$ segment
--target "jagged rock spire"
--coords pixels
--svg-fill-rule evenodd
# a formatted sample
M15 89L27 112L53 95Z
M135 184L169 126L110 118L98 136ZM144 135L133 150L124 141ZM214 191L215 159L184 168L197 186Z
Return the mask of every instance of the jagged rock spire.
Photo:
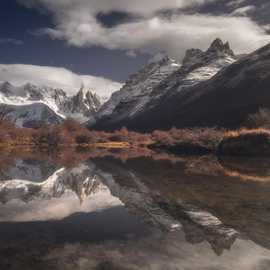
M188 68L195 66L198 64L201 64L210 62L221 57L225 57L227 56L234 57L235 55L230 46L229 42L223 43L223 42L219 37L212 42L210 46L205 52L199 49L190 49L186 51L186 54L183 60L183 65Z
M223 43L223 41L219 38L218 38L214 40L207 51L205 52L208 53L225 54L232 56L234 56L234 53L231 48L229 42Z

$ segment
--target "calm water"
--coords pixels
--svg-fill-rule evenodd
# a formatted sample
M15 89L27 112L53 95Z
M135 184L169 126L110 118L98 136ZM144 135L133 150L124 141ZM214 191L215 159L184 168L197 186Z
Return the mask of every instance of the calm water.
M139 157L122 160L117 156L85 158L75 164L66 165L53 158L35 158L35 156L2 158L0 170L0 269L49 270L89 270L132 269L167 270L270 270L270 160L238 159L229 159L219 160L213 156L195 157L169 157L160 155L151 157Z

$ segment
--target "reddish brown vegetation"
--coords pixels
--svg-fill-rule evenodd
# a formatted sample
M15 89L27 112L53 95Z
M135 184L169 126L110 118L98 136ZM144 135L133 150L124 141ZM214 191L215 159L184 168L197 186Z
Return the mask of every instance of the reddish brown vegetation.
M27 145L50 146L52 147L64 145L91 145L99 143L118 142L127 142L135 146L139 146L152 143L151 135L138 133L129 131L125 128L112 133L100 131L89 131L86 127L71 119L68 119L60 125L54 125L44 128L37 129L21 128L17 128L12 124L5 121L0 121L0 145L4 146L21 145Z
M223 137L225 130L219 130L215 128L209 128L179 129L173 128L168 131L154 131L152 134L152 140L158 145L166 146L187 145L191 145L203 147L213 150L215 149Z
M197 152L203 151L212 152L216 152L221 141L229 137L239 137L251 133L254 135L264 133L270 134L269 130L263 129L257 129L249 130L243 129L236 131L227 131L214 128L209 128L179 129L173 128L167 131L161 131L157 130L151 133L146 134L130 131L125 128L112 132L108 132L91 130L71 119L67 119L65 122L59 125L53 125L46 128L34 129L18 128L10 123L4 121L0 121L0 146L4 147L21 146L30 146L42 148L53 148L67 146L75 146L109 148L148 148L146 147L166 149L169 151L172 149L182 153Z

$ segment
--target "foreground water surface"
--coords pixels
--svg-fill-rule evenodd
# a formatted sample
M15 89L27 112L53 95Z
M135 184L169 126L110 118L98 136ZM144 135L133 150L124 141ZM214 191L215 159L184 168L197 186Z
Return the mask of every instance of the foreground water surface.
M113 154L78 159L76 156L70 158L78 162L65 164L57 159L39 155L17 156L2 155L0 167L0 269L7 270L11 269L40 270L90 269L107 270L113 269L186 270L265 270L270 270L270 159L219 159L213 156L187 157L172 157L164 155L125 157Z

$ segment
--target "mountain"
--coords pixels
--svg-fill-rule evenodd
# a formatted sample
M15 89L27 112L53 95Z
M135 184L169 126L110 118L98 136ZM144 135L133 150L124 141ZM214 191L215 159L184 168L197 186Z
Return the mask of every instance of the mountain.
M94 116L95 113L99 110L101 106L101 102L102 102L98 95L90 91L86 90L82 87L77 94L77 95L67 98L59 107L61 112L67 117L71 117L76 119L80 121L81 122L86 122L89 118Z
M122 119L131 118L140 113L151 99L155 98L152 94L153 90L164 80L176 71L180 66L178 62L164 55L159 54L155 56L150 60L148 64L136 74L132 75L120 91L113 93L109 101L104 104L98 112L96 116L96 121L99 123L103 122L103 119L106 119L106 127L107 122L118 122L124 120ZM93 124L90 120L89 124Z
M209 48L205 51L197 49L191 49L186 52L182 65L167 57L163 57L161 60L149 64L136 74L131 77L120 91L113 94L110 100L102 106L96 117L96 122L93 127L99 129L114 129L126 126L132 129L145 130L149 130L157 128L170 127L177 124L169 120L168 124L160 122L160 115L167 120L166 115L174 109L170 106L173 104L178 108L174 101L174 96L181 96L202 82L210 79L214 76L221 70L235 62L237 59L228 42L224 44L221 39L217 39L212 42ZM166 103L166 107L161 110L160 105L172 98L172 104ZM159 117L154 117L157 111Z
M101 102L98 96L94 93L82 87L76 95L72 96L68 96L64 90L43 86L38 86L28 83L22 86L17 87L8 82L3 82L0 86L1 117L14 122L19 126L34 126L31 124L27 123L35 121L34 127L35 126L39 126L37 122L44 122L47 124L55 124L60 122L65 118L70 117L82 122L86 121L90 117L100 108ZM7 109L7 113L5 114L6 109Z
M168 129L174 126L178 128L201 126L215 126L229 128L238 128L245 123L250 114L254 114L261 108L270 108L270 94L269 90L270 82L270 43L268 45L242 58L219 71L216 75L209 79L196 84L192 84L188 87L183 87L183 81L176 80L174 85L168 90L171 94L164 97L158 101L157 105L152 106L153 102L148 105L148 109L130 121L123 123L128 127L141 130Z
M14 105L0 104L0 111L1 119L9 121L13 123L18 127L37 128L48 125L53 124L59 124L64 120L46 105L42 103L34 103L29 105Z

